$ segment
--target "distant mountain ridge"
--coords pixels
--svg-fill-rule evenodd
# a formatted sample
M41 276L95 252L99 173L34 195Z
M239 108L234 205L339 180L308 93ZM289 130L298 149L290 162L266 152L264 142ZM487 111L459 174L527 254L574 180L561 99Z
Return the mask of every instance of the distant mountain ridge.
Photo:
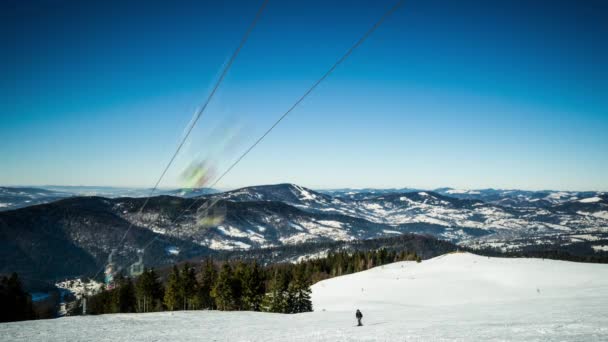
M347 196L316 191L293 184L277 184L248 187L220 193L185 196L160 195L147 199L143 197L71 197L44 204L0 212L0 274L16 270L27 276L36 274L48 277L89 274L107 263L111 253L113 262L125 269L142 257L145 265L169 264L183 259L225 251L241 251L262 248L337 241L355 241L411 233L426 234L461 245L479 248L495 247L505 250L539 244L575 244L585 253L608 253L608 196L603 193L586 193L589 197L582 198L575 194L549 193L541 198L556 197L552 203L541 206L523 206L522 194L517 194L519 206L497 204L509 194L500 195L489 201L478 198L459 192L448 194L449 190L425 191L384 192L359 196L353 191ZM128 229L128 233L122 244L117 245ZM527 199L533 203L541 195ZM138 211L147 200L143 213ZM214 207L205 209L212 202Z
M212 197L218 197L226 200L239 201L276 201L294 204L302 204L321 203L326 204L332 202L333 198L331 196L293 184L283 183L282 184L254 186L241 188L216 194Z
M0 187L0 211L22 208L23 207L52 202L64 198L73 196L71 193L40 188L28 187Z
M53 186L31 187L14 187L0 186L0 211L10 210L35 205L53 202L63 198L87 196L95 196L111 198L126 197L148 197L152 189L139 188L104 187L94 186ZM154 195L167 195L183 197L195 197L219 192L218 190L207 188L190 189L182 188L180 189L159 189L154 192Z
M421 192L433 192L447 197L478 200L503 206L520 207L544 207L575 200L587 198L604 194L603 192L585 191L560 191L544 190L540 191L488 189L466 190L445 187L431 190L408 188L376 189L372 188L354 189L349 188L341 189L315 190L311 193L323 200L365 200L384 195ZM52 202L63 198L83 196L97 196L110 198L127 197L146 197L150 195L151 188L136 188L97 186L0 186L0 211L15 209L28 206ZM223 192L217 189L205 188L189 189L185 188L169 189L158 189L154 192L153 196L166 195L191 198L212 194L223 193L226 199L230 198L234 200L263 200L267 199L295 203L294 194L285 193L282 198L273 190L290 184L277 184L246 187ZM313 190L293 185L309 193ZM311 198L303 198L304 202L310 202ZM302 190L296 191L302 193Z

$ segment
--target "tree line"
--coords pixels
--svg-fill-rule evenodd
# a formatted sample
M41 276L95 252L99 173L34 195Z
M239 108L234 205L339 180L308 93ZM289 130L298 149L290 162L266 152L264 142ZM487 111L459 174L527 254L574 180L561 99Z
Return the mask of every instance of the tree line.
M34 310L31 295L24 290L21 281L16 273L12 273L9 277L3 276L0 280L0 322L6 322L26 320L36 319L37 316Z
M310 255L323 253L327 251L331 251L348 250L352 252L360 251L364 252L378 250L383 248L389 251L394 251L397 253L404 251L409 251L414 252L423 259L428 259L454 251L458 250L459 247L450 242L437 239L431 236L426 235L412 234L405 233L401 235L360 240L340 241L314 241L299 243L295 245L286 245L257 249L243 250L221 251L215 252L213 258L224 260L254 260L264 264L272 264L279 263L285 260L297 259L300 255Z
M420 261L420 257L413 252L399 252L381 249L373 251L362 251L350 252L344 251L330 252L323 258L305 260L295 264L285 263L262 266L255 261L220 261L207 258L198 265L184 264L180 267L174 265L165 280L153 269L145 269L142 275L134 279L121 275L117 277L115 287L88 298L88 306L87 313L95 314L186 310L240 310L285 313L296 313L312 311L311 293L310 286L318 281L363 270L393 262L407 260Z

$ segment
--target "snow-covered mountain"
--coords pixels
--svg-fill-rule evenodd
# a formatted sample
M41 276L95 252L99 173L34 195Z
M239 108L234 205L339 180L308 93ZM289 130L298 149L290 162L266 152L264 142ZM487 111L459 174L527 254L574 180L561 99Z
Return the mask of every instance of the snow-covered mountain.
M368 199L379 196L388 194L412 192L425 191L421 189L409 188L398 188L382 189L366 188L360 189L344 188L342 189L331 189L319 190L319 192L330 195L330 196L341 199L354 200L361 200Z
M444 195L464 199L470 199L481 200L487 203L510 207L536 207L541 208L578 200L589 198L603 194L602 192L586 191L561 191L547 190L535 191L511 189L512 190L498 189L490 189L468 190L448 188L441 188L434 191Z
M340 198L351 199L368 199L382 195L400 193L427 191L431 191L445 196L462 199L480 200L486 203L488 203L511 207L544 207L576 200L585 199L604 194L603 192L587 191L566 191L544 190L537 191L510 189L458 189L445 187L432 190L415 189L413 188L391 189L346 189L322 190L321 192Z
M522 197L524 192L515 192L492 190L473 191L487 195L463 196L464 191L455 191L448 189L440 189L444 194L432 191L421 191L391 192L387 190L376 196L370 196L372 190L366 189L363 196L345 196L334 190L335 197L291 184L278 185L250 187L215 195L232 202L276 201L286 203L308 213L321 214L333 214L330 225L341 229L335 232L335 237L348 238L360 238L361 236L348 231L353 225L348 223L348 218L361 219L355 225L368 227L374 225L386 233L414 232L429 233L442 238L458 242L488 238L514 239L533 236L538 237L580 233L608 234L608 195L600 192L578 193L571 193L567 196L560 193L535 193L526 195L527 201L534 203L534 198L541 196L548 203L541 206L524 206ZM499 204L512 193L512 202L520 198L517 206ZM315 225L314 221L309 221L304 225ZM455 196L447 196L449 192ZM315 236L307 233L307 237Z
M349 241L409 233L427 234L474 248L498 248L504 251L528 251L542 247L543 249L568 247L569 252L578 255L593 255L604 252L603 246L608 245L607 195L600 193L588 194L592 197L563 200L544 207L505 206L477 199L451 197L431 191L384 192L380 195L354 199L342 196L336 197L292 184L280 184L251 187L200 197L194 208L215 202L213 210L188 210L176 220L174 211L162 206L155 209L154 204L141 216L135 215L143 200L117 199L114 203L117 215L137 226L145 227L165 236L187 240L214 250L241 250L297 244L302 242ZM201 216L203 221L212 221L212 225L200 226Z
M88 274L103 266L111 254L114 260L126 268L141 256L146 265L164 264L219 251L232 251L330 241L352 241L411 233L429 234L435 237L475 248L491 247L509 251L550 246L568 247L571 254L588 256L608 254L608 194L591 192L588 197L564 200L543 207L507 206L472 198L458 198L430 191L385 192L377 196L349 198L342 196L335 197L293 184L279 184L244 188L232 191L195 197L157 196L149 199L128 197L115 198L87 197L72 197L47 204L0 212L0 243L6 252L2 254L0 273L17 270L22 273L55 276ZM146 208L139 212L145 201Z
M136 314L115 314L96 316L67 317L54 320L42 320L0 324L0 339L8 341L24 341L31 342L55 340L128 341L170 340L175 342L197 340L240 341L392 341L604 341L608 339L608 315L608 265L521 258L513 259L491 258L465 253L452 253L421 262L401 262L319 282L312 287L313 313L283 314L252 312L189 311ZM357 327L354 313L357 308L363 312L363 327Z

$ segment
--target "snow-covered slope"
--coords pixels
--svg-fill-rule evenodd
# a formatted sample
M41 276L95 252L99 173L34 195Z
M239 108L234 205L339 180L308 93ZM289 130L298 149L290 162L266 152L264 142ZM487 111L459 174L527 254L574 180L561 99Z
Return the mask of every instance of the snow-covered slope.
M0 324L0 341L193 341L474 341L607 341L608 335L608 265L575 263L537 259L512 259L490 258L463 253L454 253L418 263L401 262L359 273L327 280L314 285L312 295L315 312L293 315L244 312L225 312L201 311L73 317L50 320ZM364 326L356 328L354 314L356 308L362 309Z
M383 310L390 306L437 307L460 305L476 305L490 303L527 302L531 305L538 299L551 299L556 301L575 298L582 303L598 295L608 296L608 265L525 258L491 258L468 253L451 253L421 262L399 262L352 274L320 282L313 286L314 310L339 311L352 311L353 306L374 310Z
M285 184L263 185L247 187L208 196L226 200L237 201L276 201L298 206L313 207L326 205L332 203L339 204L343 201L295 184L283 183Z
M554 236L563 234L608 232L608 197L602 192L525 191L519 190L457 190L445 188L434 191L422 191L410 189L398 190L337 190L318 192L292 184L269 185L249 187L214 195L225 200L239 202L266 201L279 201L312 213L336 214L365 220L373 224L386 226L386 231L426 233L455 242L463 242L467 244L484 236L502 241L520 238ZM293 237L300 241L316 238L314 234ZM358 236L345 230L341 238ZM317 226L313 221L308 223Z

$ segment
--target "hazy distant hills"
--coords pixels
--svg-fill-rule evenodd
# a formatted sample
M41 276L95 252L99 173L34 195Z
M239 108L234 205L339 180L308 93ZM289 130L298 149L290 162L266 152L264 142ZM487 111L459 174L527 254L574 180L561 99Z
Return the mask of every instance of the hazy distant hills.
M60 191L43 189L41 188L19 187L0 187L0 211L15 209L28 206L51 202L60 199L73 196L72 193Z
M160 265L212 253L341 241L350 242L409 233L427 234L465 246L477 248L493 247L507 251L527 248L531 246L573 246L581 254L608 253L608 195L600 192L535 192L512 190L466 190L442 189L423 191L411 189L385 190L356 190L348 189L317 192L292 183L249 187L218 193L208 189L197 192L174 191L167 195L152 197L141 214L139 209L147 199L132 192L126 198L121 191L111 192L117 198L93 197L75 197L69 191L4 188L3 198L53 198L54 202L0 212L0 273L15 271L44 278L93 273L106 263L110 254L116 266L127 268L142 256L145 265ZM121 238L128 232L122 244Z
M442 195L462 199L480 200L485 202L504 206L523 207L542 207L591 197L603 194L602 192L588 191L565 191L543 190L539 191L519 190L490 189L468 190L449 188L438 188L431 191ZM404 188L400 189L348 189L322 190L320 191L338 198L351 199L367 199L387 194L396 193L418 192L427 190L409 188Z
M0 211L22 208L28 206L52 202L64 198L80 196L96 196L109 198L126 197L144 197L150 194L151 189L139 188L104 187L92 186L54 186L32 187L4 187L0 186ZM183 197L194 197L218 192L217 190L206 188L198 189L159 189L154 192L154 195L167 195Z
M128 197L145 197L149 196L151 189L145 188L135 188L92 186L54 186L14 187L0 186L0 211L13 209L55 201L64 198L78 196L96 196L109 198ZM439 188L431 191L440 195L461 199L479 200L489 203L512 207L545 207L592 197L605 195L601 192L585 191L558 191L548 190L538 191L487 189L475 190L464 190L449 188ZM341 189L317 190L313 194L328 201L333 200L353 201L370 199L384 195L404 193L423 192L428 190L409 188L402 188L382 189L364 188L362 189ZM314 198L303 197L298 199L293 192L282 192L277 189L285 184L254 186L223 193L232 200L270 200L294 203L300 200L310 200ZM166 195L190 198L204 195L220 193L220 190L208 188L188 189L158 189L154 192L154 196Z

